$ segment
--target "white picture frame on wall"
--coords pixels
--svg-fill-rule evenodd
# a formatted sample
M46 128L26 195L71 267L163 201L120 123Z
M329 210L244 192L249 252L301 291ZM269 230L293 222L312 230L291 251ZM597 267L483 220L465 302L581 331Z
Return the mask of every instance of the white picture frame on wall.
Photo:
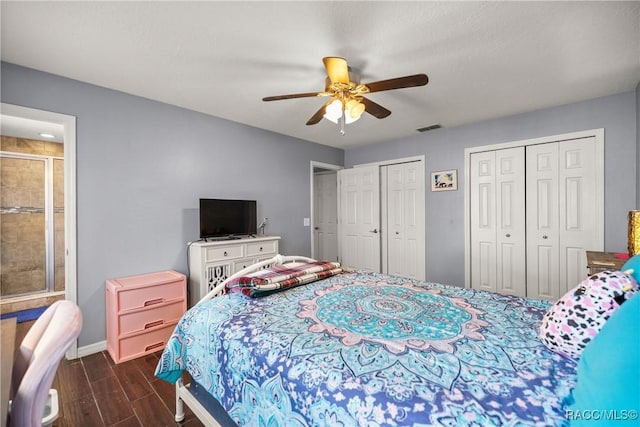
M431 191L452 191L458 189L457 174L457 169L453 169L453 170L435 171L431 173Z

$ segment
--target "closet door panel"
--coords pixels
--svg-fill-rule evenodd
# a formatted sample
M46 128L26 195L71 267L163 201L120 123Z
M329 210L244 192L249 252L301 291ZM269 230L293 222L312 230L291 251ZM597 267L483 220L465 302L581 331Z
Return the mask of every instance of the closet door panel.
M524 147L496 150L496 225L497 275L497 292L522 296L526 296L526 257L525 212L525 195L523 190L525 182L524 161Z
M425 194L424 162L412 162L403 165L404 178L405 182L404 213L404 241L406 257L405 270L405 276L415 279L421 280L425 280L425 220L424 216Z
M424 198L424 167L422 162L406 163L386 166L388 203L387 208L387 227L383 232L387 237L387 270L389 274L424 280Z
M559 208L561 213L559 224L560 260L560 295L564 294L584 278L586 270L586 249L598 248L597 234L592 231L597 228L595 210L591 205L596 186L596 180L594 172L596 159L595 138L591 137L586 139L563 141L559 143Z
M387 183L388 211L386 232L388 249L387 254L387 273L393 275L401 275L404 269L405 249L403 240L404 232L404 227L403 220L405 216L404 211L404 182L402 170L397 164L387 167Z
M527 210L526 214L527 262L527 297L555 300L559 298L559 271L560 265L559 232L558 225L559 221L558 186L558 145L555 143L526 146L526 190Z
M529 271L529 275L536 278L535 282L527 282L527 296L534 298L552 299L557 292L557 284L558 280L556 271L557 269L557 248L552 245L545 245L541 244L536 247L537 252L534 257L536 264L530 263Z
M586 251L584 247L574 247L565 245L561 247L561 259L560 263L565 267L560 269L560 284L561 288L559 291L560 296L564 295L569 290L585 279L587 270Z
M471 282L474 289L497 291L496 275L497 271L496 229L495 182L495 151L475 153L471 154L470 172L470 189L471 201L470 205L471 227Z

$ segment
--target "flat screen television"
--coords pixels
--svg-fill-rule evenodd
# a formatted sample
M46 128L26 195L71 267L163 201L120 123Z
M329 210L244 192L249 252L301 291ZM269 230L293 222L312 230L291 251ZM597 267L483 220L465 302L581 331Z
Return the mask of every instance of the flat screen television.
M200 238L221 237L232 237L238 235L243 235L256 234L257 228L257 212L255 200L204 199L200 199L199 211L200 225Z

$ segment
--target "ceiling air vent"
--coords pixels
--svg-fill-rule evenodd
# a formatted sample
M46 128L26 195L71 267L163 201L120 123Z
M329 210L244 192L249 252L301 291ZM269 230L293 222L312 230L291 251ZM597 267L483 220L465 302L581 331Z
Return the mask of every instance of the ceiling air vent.
M432 125L416 129L419 132L424 132L441 128L441 125L439 124L436 124Z

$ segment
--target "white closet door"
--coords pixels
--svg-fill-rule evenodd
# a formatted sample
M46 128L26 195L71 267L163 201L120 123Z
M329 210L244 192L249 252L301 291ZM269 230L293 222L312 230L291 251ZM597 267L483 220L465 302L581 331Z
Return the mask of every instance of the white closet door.
M527 220L527 296L551 300L559 299L559 276L560 268L558 181L558 143L548 143L526 147L526 184Z
M337 172L319 173L314 175L314 231L315 255L317 259L332 261L336 261L338 258L337 208Z
M559 222L560 263L559 292L559 297L584 279L586 272L586 250L599 247L597 234L593 231L597 229L597 216L594 207L594 195L596 187L596 178L594 172L596 168L596 146L595 138L565 141L559 143L559 209L560 213Z
M341 247L341 261L344 266L380 272L380 183L378 166L368 166L350 169L340 170L338 176L340 183L340 225Z
M497 269L496 256L496 228L495 179L495 150L486 152L476 153L471 154L470 171L470 187L471 245L471 282L474 289L497 291L496 273Z
M527 147L527 200L530 207L527 213L528 267L528 296L554 301L583 280L586 272L586 249L600 248L596 210L593 206L596 189L596 139L592 137Z
M524 147L471 154L471 255L472 259L471 274L473 288L493 291L521 296L526 296L526 250L524 180Z
M496 169L496 195L496 257L497 263L496 280L497 292L521 296L526 296L526 252L525 195L523 189L525 185L524 158L525 153L524 146L496 151L495 165Z
M387 237L387 270L389 274L421 280L425 280L425 266L424 197L424 162L412 162L386 166L386 181L387 205L386 230L382 230Z

